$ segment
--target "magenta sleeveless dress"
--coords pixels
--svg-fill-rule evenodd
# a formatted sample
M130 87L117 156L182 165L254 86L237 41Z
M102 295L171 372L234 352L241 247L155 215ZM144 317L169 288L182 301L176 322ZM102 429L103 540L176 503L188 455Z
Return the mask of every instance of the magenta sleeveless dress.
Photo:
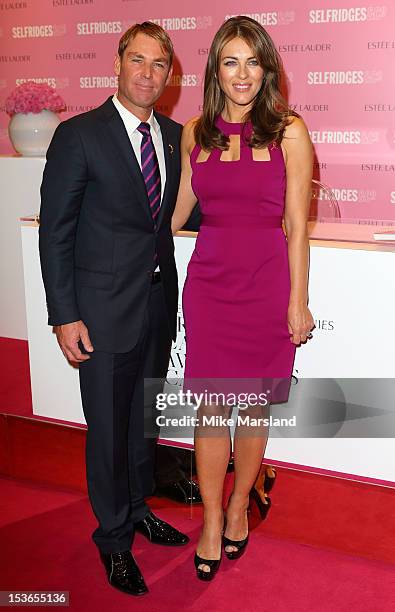
M201 225L193 254L189 263L183 293L183 305L186 339L185 381L208 378L231 379L272 378L290 380L295 354L295 345L291 343L287 322L287 314L290 292L290 281L287 243L282 227L286 185L285 163L280 145L269 145L270 161L254 161L251 149L243 139L243 134L251 134L251 124L228 123L219 117L216 124L227 135L240 134L240 161L220 161L221 151L214 148L206 162L196 162L201 149L196 145L191 154L192 188L200 204L202 216Z

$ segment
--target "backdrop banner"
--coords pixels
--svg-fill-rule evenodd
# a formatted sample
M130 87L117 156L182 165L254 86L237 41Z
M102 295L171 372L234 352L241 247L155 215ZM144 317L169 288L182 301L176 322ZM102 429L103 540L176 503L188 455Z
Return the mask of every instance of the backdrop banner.
M315 148L315 178L332 188L339 203L342 217L379 220L395 218L395 72L393 68L395 57L395 1L388 0L380 4L337 0L329 4L323 0L274 1L263 4L257 0L200 1L196 6L177 0L162 3L152 0L16 0L1 0L0 5L0 107L4 112L4 100L16 85L30 79L48 83L57 89L66 101L67 111L60 116L64 119L97 106L116 90L117 82L112 68L120 34L134 23L146 20L154 21L166 29L174 42L176 54L175 71L170 86L158 105L158 110L182 123L201 111L203 75L209 47L215 32L224 20L243 11L260 22L272 36L283 58L285 70L284 88L291 106L306 120ZM0 112L0 154L13 154L8 137L8 115ZM324 199L328 194L320 189L317 197Z

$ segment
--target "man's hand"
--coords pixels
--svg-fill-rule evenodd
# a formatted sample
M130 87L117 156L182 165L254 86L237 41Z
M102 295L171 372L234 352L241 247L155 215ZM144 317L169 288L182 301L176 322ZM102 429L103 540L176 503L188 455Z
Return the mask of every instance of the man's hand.
M63 325L54 326L54 331L56 334L59 345L64 355L69 362L80 363L89 359L90 356L82 353L77 343L81 341L84 347L87 352L93 352L94 349L89 338L88 330L82 320Z

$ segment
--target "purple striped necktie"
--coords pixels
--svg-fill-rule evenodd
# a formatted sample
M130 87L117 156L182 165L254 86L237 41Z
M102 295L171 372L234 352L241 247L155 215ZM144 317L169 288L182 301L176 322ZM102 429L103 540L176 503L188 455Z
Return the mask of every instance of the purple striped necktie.
M141 148L141 169L145 183L152 217L155 225L156 225L156 219L160 209L161 193L161 180L158 161L155 149L152 140L149 123L141 122L137 129L142 135Z

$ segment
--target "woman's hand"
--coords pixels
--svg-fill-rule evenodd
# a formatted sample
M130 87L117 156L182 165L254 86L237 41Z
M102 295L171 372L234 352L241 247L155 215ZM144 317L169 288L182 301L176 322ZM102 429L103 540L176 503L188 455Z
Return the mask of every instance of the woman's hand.
M297 345L303 342L312 337L310 333L315 326L313 317L309 309L306 304L298 303L290 303L288 309L288 328L291 338L291 342Z

